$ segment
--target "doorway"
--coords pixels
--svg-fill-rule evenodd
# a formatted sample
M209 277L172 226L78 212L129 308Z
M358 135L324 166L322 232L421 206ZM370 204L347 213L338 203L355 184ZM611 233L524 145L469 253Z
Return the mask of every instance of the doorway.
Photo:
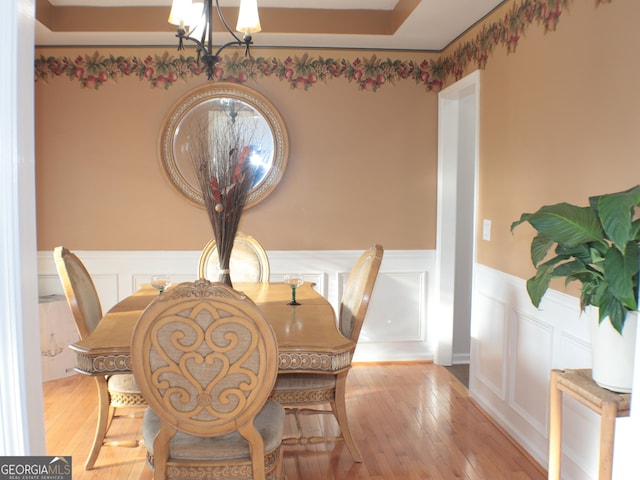
M436 253L437 331L437 341L434 362L441 365L470 363L470 331L475 255L475 243L477 196L477 176L479 132L479 96L480 78L479 71L475 71L439 93L438 106L438 192Z

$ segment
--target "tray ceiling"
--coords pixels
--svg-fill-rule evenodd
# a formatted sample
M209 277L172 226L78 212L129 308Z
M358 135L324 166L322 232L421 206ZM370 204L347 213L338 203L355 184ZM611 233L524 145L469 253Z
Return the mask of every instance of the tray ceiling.
M440 51L505 0L258 0L263 31L254 35L255 46L322 48L362 48ZM176 45L175 27L166 22L172 0L36 0L36 45ZM227 20L231 25L235 20L238 2L233 0L220 0ZM214 40L221 43L227 40L227 34L220 33Z

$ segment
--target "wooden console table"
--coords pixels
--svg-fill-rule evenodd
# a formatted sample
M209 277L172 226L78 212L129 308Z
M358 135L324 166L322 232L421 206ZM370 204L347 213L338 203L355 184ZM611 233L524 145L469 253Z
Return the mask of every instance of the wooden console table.
M562 439L562 406L564 393L601 416L599 466L599 480L610 480L612 476L613 449L616 418L629 416L631 394L619 394L598 386L592 379L590 369L569 369L565 370L552 370L550 378L550 419L548 480L560 480L561 449Z

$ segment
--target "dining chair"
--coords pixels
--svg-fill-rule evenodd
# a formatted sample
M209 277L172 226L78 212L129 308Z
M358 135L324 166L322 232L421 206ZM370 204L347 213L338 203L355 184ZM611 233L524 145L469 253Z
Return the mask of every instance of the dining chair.
M62 284L65 296L73 317L80 339L86 339L95 329L102 317L102 310L100 300L92 278L82 261L78 257L63 246L54 248L54 258L57 271ZM133 375L129 373L104 376L99 375L94 377L98 391L98 419L93 442L85 466L86 471L92 469L103 446L137 447L139 443L137 439L120 441L106 441L106 436L114 418L116 410L123 408L142 407L146 406L146 401L136 385Z
M230 478L234 479L283 480L281 450L284 416L282 405L268 399L278 372L278 348L275 334L259 308L245 295L219 283L200 279L195 282L184 282L172 287L157 297L141 315L134 328L131 344L131 357L134 376L149 403L143 419L143 439L147 452L147 462L154 472L154 479Z
M238 231L235 237L229 265L230 274L232 282L265 282L269 281L270 269L268 258L265 251L261 245L257 240L250 236ZM200 257L198 270L199 278L204 278L213 281L217 281L219 277L218 249L214 238L207 243L203 249Z
M336 373L283 373L278 376L270 398L284 405L287 414L294 414L297 431L296 435L282 439L284 445L311 444L336 441L343 439L355 462L362 462L362 457L351 434L346 409L346 385L347 377L351 364L347 368ZM343 335L354 342L352 356L359 337L379 270L383 255L383 246L374 245L360 256L349 274L341 301L339 313L339 329ZM304 436L300 415L331 414L337 419L341 434L337 437L317 436ZM316 407L329 404L330 410Z

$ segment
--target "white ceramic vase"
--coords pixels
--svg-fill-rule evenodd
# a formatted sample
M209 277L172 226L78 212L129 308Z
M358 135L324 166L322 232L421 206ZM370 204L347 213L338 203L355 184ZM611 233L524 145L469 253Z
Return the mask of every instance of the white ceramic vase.
M618 333L611 324L607 316L599 325L597 319L592 323L592 378L601 387L620 393L631 393L633 377L638 312L628 312L622 334Z

